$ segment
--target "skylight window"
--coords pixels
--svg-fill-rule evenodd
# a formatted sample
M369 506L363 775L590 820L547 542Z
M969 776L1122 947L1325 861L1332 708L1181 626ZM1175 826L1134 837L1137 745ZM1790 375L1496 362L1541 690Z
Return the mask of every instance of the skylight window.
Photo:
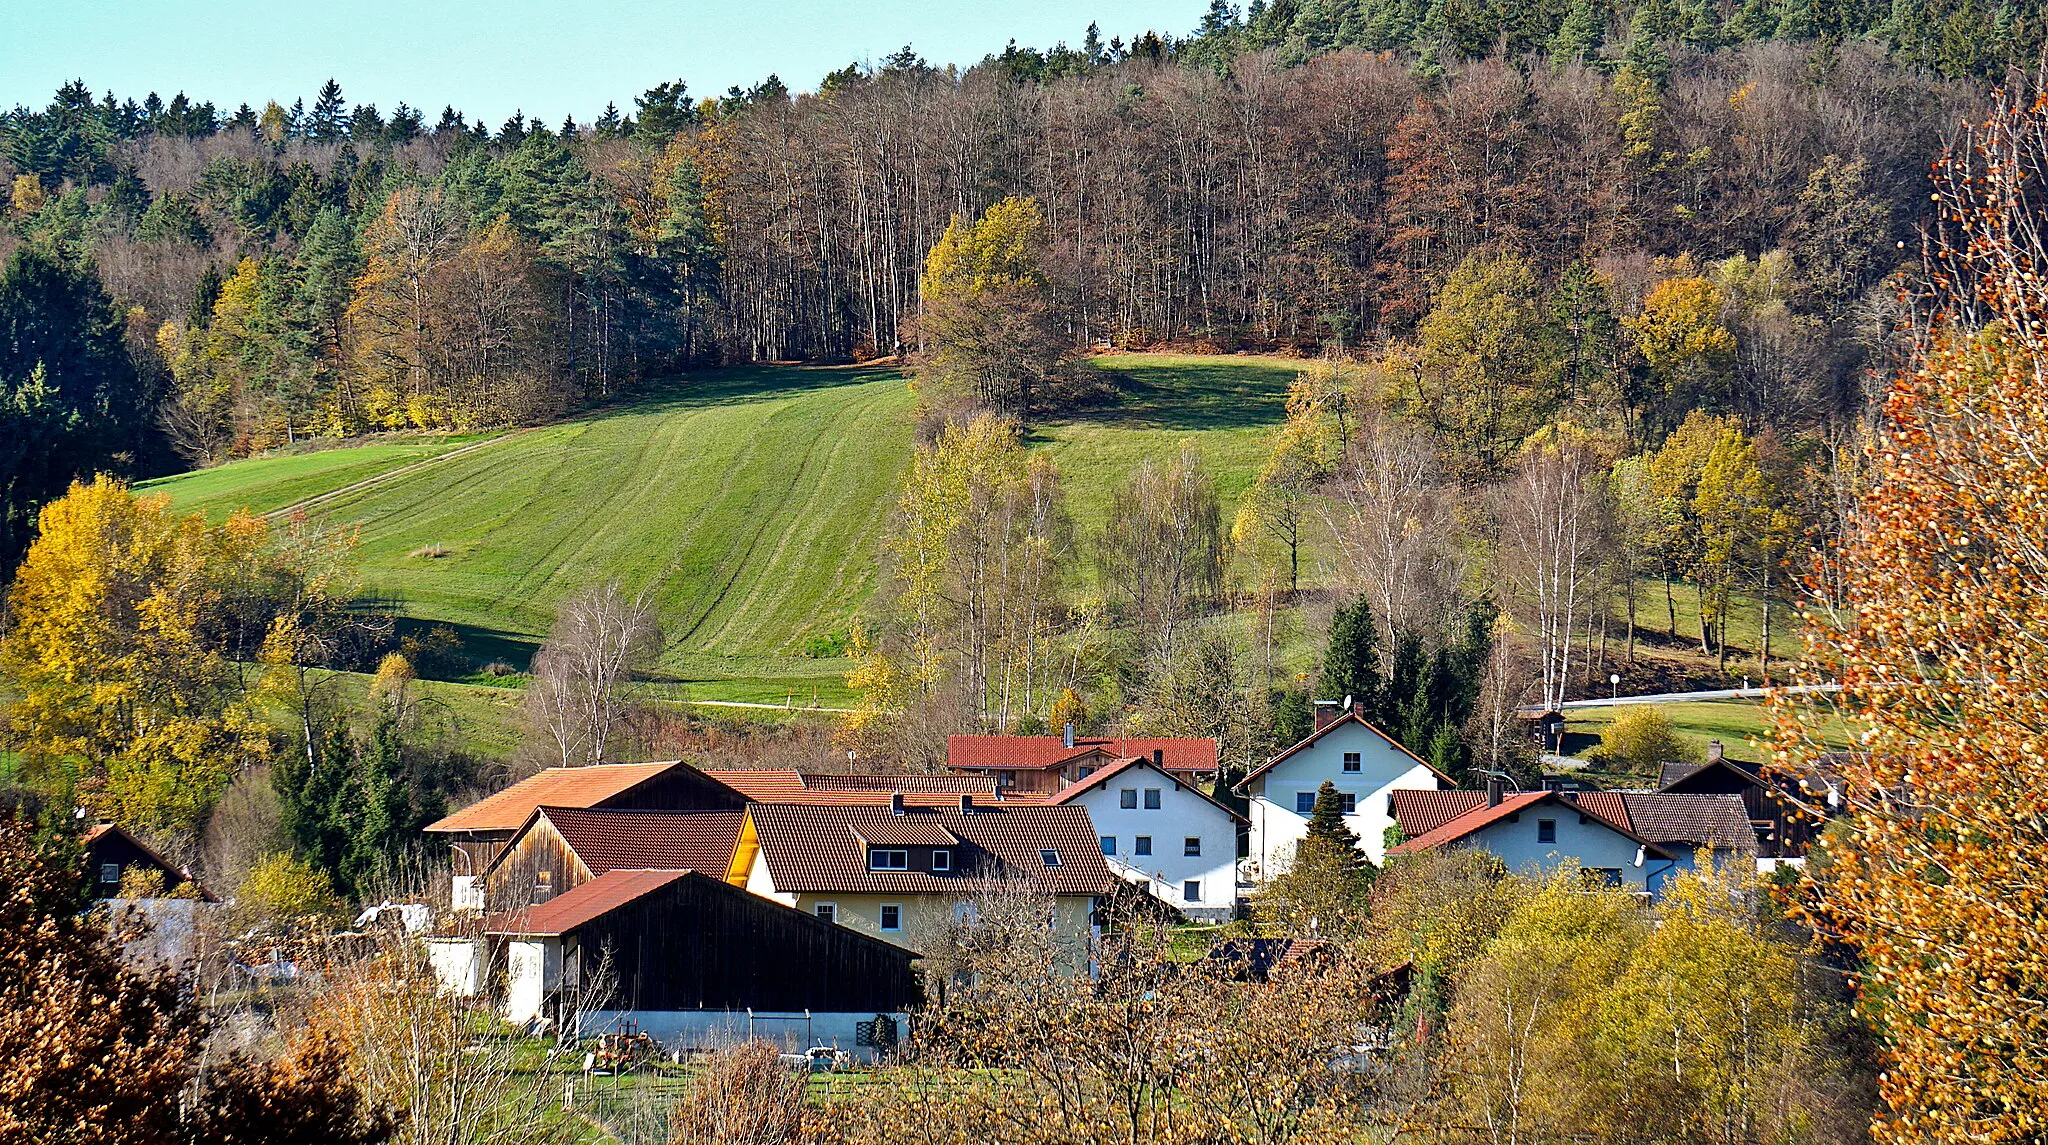
M1042 849L1040 853L1042 864L1046 867L1057 867L1061 865L1058 851L1053 849Z

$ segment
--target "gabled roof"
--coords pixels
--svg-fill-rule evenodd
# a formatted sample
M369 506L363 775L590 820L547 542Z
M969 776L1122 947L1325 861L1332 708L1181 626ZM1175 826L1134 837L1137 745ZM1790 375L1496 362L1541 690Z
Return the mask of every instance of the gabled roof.
M689 870L615 870L599 876L545 902L525 909L492 916L485 924L486 934L518 936L560 936L570 934L609 913L692 875Z
M428 832L489 832L517 830L525 824L537 807L594 808L625 795L635 788L683 768L703 778L712 789L723 786L683 761L610 764L548 769L467 806L423 828ZM735 807L745 801L736 791L730 797Z
M164 871L177 877L178 882L167 885L164 889L168 892L189 884L202 902L215 903L220 901L214 893L185 869L171 862L160 853L123 828L111 822L101 822L88 829L82 837L81 844L87 848L104 839L118 838L134 848Z
M1575 799L1580 807L1622 825L1649 841L1689 850L1702 845L1722 850L1753 853L1757 838L1740 795L1651 792L1581 792Z
M999 795L996 779L985 775L941 774L867 775L814 773L791 769L759 769L755 770L715 770L704 773L743 794L749 802L830 805L887 805L892 793L902 793L907 805L956 806L960 793L993 799Z
M1132 757L1118 760L1109 766L1083 777L1045 800L1048 804L1062 805L1128 771L1140 769L1151 770L1177 785L1181 786L1217 808L1236 821L1243 822L1244 817L1218 801L1182 776L1173 775L1154 767L1148 757Z
M1574 803L1561 793L1550 791L1536 791L1514 795L1493 806L1480 805L1432 830L1409 840L1390 850L1388 854L1411 854L1429 850L1457 841L1520 812L1553 800L1570 809L1587 815L1615 832L1644 846L1650 852L1667 859L1675 857L1666 849L1591 809Z
M747 812L753 839L778 893L957 894L969 891L978 877L1007 877L1031 881L1057 895L1100 895L1110 893L1116 882L1102 856L1099 841L1084 807L1005 804L978 808L967 816L955 810L911 808L898 817L886 808L755 804ZM876 833L940 828L958 839L950 872L870 870L862 839ZM1060 865L1045 866L1039 851L1055 850ZM742 849L749 842L743 828Z
M1353 711L1348 711L1342 716L1321 727L1302 740L1269 759L1239 782L1236 789L1242 791L1252 782L1291 756L1310 747L1337 728L1352 724L1364 727L1382 739L1393 748L1429 770L1442 784L1455 787L1456 781L1435 768L1387 734Z
M976 768L1035 770L1057 767L1076 758L1100 751L1114 758L1149 756L1155 751L1162 753L1164 768L1173 771L1212 771L1218 768L1218 747L1215 739L1142 737L1077 737L1070 748L1061 736L954 735L947 738L947 765L953 769Z
M743 811L665 811L538 807L493 862L492 871L516 852L519 840L545 821L569 849L594 877L616 869L685 869L723 871L729 863L744 815Z
M1390 793L1391 814L1403 835L1410 839L1419 837L1485 803L1485 793L1480 791L1448 789L1396 789Z

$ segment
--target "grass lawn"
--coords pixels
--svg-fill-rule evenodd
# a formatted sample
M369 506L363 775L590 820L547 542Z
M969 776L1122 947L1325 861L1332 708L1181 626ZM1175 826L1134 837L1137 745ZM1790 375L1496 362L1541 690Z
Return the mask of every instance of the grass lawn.
M149 483L178 506L222 516L238 508L268 511L384 473L388 480L321 501L316 514L360 529L365 590L404 619L454 627L477 665L500 659L522 669L562 598L605 579L650 596L666 641L653 676L675 698L846 707L845 659L804 655L805 642L843 632L874 595L884 526L911 454L913 397L895 369L754 366L687 374L611 407L443 458L467 439L423 438L243 461ZM1110 491L1147 457L1170 458L1183 441L1194 441L1217 480L1227 517L1264 458L1267 433L1284 418L1284 394L1300 364L1284 359L1124 355L1092 360L1120 376L1122 392L1100 406L1040 428L1028 441L1060 462L1078 521L1094 531L1106 518Z
M1695 740L1703 754L1707 741L1719 739L1728 758L1755 767L1762 763L1768 752L1751 741L1765 742L1768 732L1763 706L1756 701L1730 700L1656 705L1656 709L1667 718L1678 732ZM1596 746L1602 733L1617 712L1629 710L1621 707L1576 708L1567 711L1566 754L1581 755ZM1847 729L1838 721L1831 721L1826 730L1826 740L1832 747L1845 748L1850 744Z
M309 497L439 455L492 436L487 434L467 435L419 435L349 447L267 455L217 467L141 483L137 488L172 495L175 506L184 511L204 511L218 519L238 509L265 514Z

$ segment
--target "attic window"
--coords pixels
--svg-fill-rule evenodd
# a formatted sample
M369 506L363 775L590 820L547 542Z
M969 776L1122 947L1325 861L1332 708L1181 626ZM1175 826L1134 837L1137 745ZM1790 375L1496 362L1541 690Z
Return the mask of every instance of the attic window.
M110 884L118 884L121 879L121 864L114 862L102 863L100 875L100 882Z
M1060 867L1060 859L1058 851L1053 849L1041 849L1040 853L1042 864L1046 867Z
M1362 754L1358 752L1344 752L1342 756L1342 771L1349 773L1356 773L1361 771L1362 763Z
M952 856L949 849L940 848L932 850L931 857L931 871L936 872L948 872L951 868L950 860Z
M1557 841L1556 821L1552 819L1538 819L1538 843L1553 843Z
M903 849L877 849L869 851L870 869L877 871L900 871L908 869L908 851Z

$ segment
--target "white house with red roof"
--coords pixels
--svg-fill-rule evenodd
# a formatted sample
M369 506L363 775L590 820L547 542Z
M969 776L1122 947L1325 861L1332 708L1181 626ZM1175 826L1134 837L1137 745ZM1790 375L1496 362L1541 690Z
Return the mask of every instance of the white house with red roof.
M1577 863L1586 876L1609 885L1653 892L1680 866L1680 854L1597 812L1587 801L1549 790L1503 796L1495 784L1476 805L1423 834L1402 843L1388 853L1398 856L1447 847L1477 847L1497 855L1511 871L1549 871L1568 861Z
M1235 911L1237 888L1237 829L1243 818L1205 793L1186 773L1168 770L1145 755L1120 759L1072 783L1046 800L1049 804L1084 806L1100 838L1102 854L1114 874L1146 887L1152 895L1198 921L1227 921Z
M1250 849L1254 880L1270 879L1285 870L1306 830L1318 791L1328 780L1346 802L1346 823L1359 837L1361 849L1375 864L1384 861L1386 828L1394 824L1389 794L1397 789L1428 790L1455 787L1456 783L1364 719L1361 704L1347 710L1318 705L1315 730L1307 738L1276 755L1241 781L1236 790L1249 799Z
M954 735L947 739L947 765L953 772L994 777L1001 792L1054 794L1072 783L1125 758L1148 756L1166 771L1183 774L1188 782L1212 781L1218 765L1218 745L1215 739L1160 737L1081 737L1068 724L1062 735L1028 736L1006 735Z

